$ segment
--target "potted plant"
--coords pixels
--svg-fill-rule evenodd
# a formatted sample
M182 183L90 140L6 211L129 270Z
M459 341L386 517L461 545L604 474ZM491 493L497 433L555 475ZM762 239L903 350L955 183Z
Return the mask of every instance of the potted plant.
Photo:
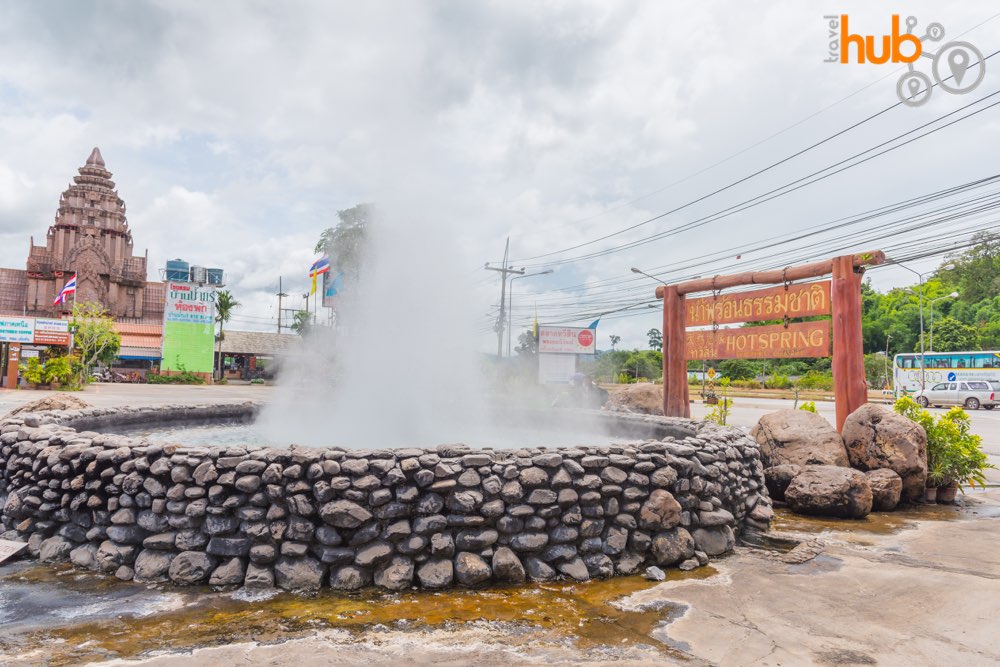
M993 468L981 446L981 437L970 432L971 422L966 411L956 406L935 420L929 412L923 409L912 399L904 396L894 404L895 410L921 425L927 434L927 454L928 472L925 497L926 502L953 502L958 491L964 491L963 485L985 485L985 471Z
M42 365L43 377L46 383L58 386L62 388L72 388L75 371L72 357L67 356L51 357Z

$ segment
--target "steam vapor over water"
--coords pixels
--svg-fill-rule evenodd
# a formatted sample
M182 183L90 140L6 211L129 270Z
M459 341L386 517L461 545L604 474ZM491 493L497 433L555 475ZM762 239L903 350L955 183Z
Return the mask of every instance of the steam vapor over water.
M345 284L343 295L338 295L337 327L317 327L305 336L300 351L280 369L278 393L259 420L269 440L302 444L365 447L417 446L449 442L487 426L479 359L474 346L472 297L467 292L469 261L462 261L447 223L421 219L412 213L379 208L369 225L359 281Z

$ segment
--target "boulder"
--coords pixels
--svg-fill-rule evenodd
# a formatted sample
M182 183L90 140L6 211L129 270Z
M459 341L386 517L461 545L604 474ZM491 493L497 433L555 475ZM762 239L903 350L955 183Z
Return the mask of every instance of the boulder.
M773 500L784 501L786 490L793 478L801 472L801 466L789 464L773 466L764 469L765 482L769 495Z
M213 557L203 552L189 551L184 551L174 557L169 567L168 573L171 581L178 584L185 585L199 584L207 579L216 562Z
M672 565L693 556L695 548L695 542L691 534L684 528L679 527L658 533L654 536L651 547L651 554L656 564L660 566Z
M638 383L617 387L611 393L605 405L605 409L621 412L657 415L663 415L663 399L662 386L650 383Z
M699 528L693 531L692 535L697 552L693 549L684 559L697 555L698 551L710 556L717 556L731 551L735 545L735 536L730 526L718 526L720 527Z
M423 588L432 589L439 589L448 587L452 584L454 577L454 569L452 561L446 558L444 559L433 559L426 562L417 570L417 576Z
M851 466L863 471L887 468L897 473L902 480L901 502L916 502L923 498L927 474L927 436L922 426L882 405L866 404L847 417L843 430L843 436Z
M90 570L95 570L99 568L98 562L96 557L98 549L97 545L90 543L79 546L72 550L69 555L72 563L77 567Z
M843 439L826 419L815 413L807 411L786 409L764 415L751 430L750 434L761 448L761 459L765 468L786 464L848 466L848 458Z
M506 547L499 547L494 553L492 560L492 565L494 574L497 580L501 582L516 583L523 583L526 579L526 574L525 569L517 555L510 549Z
M282 556L278 559L274 566L275 581L277 586L285 590L296 591L312 591L317 590L321 587L326 568L325 564L311 557L295 558Z
M274 587L274 574L270 567L263 565L259 565L252 562L248 564L244 581L244 586L251 589L268 589Z
M581 582L589 580L590 576L589 570L584 562L579 556L570 560L559 563L555 568L564 575Z
M75 545L71 542L60 536L54 536L42 541L39 547L39 559L44 562L55 562L67 560Z
M216 587L223 587L239 585L245 581L245 564L244 560L238 557L233 557L220 565L213 570L209 580L210 585Z
M77 410L92 407L89 403L73 395L64 393L57 393L37 400L26 403L12 410L6 416L56 410Z
M489 566L479 555L468 552L460 552L455 559L455 573L458 583L463 586L471 587L482 583L488 581L491 575L491 571Z
M888 469L880 469L866 472L872 491L872 511L892 511L898 504L901 496L902 486L902 480L898 474Z
M872 492L870 484L865 474L851 468L823 465L805 467L791 482L785 492L785 500L791 509L797 513L844 518L863 518L870 513L872 506Z
M376 570L374 574L374 583L378 586L393 591L402 590L411 586L414 574L414 565L411 559L405 556L397 555L384 565Z
M169 568L175 556L173 552L158 550L146 549L139 553L134 564L134 579L139 582L163 582L169 580Z
M331 587L338 590L356 590L361 588L372 581L372 577L371 572L351 565L345 565L331 572L329 579Z
M641 528L653 531L667 530L676 526L680 523L681 519L682 508L671 493L662 489L657 489L652 491L648 499L643 505L640 512L638 524Z

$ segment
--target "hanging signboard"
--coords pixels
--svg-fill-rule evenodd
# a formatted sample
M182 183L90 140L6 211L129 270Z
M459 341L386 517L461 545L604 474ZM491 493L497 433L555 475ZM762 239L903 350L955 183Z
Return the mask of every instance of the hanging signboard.
M825 315L831 313L831 281L817 282L776 287L731 294L721 294L716 297L691 298L685 302L686 326L690 327L778 319Z
M12 317L0 317L0 342L17 343L25 343L29 344L33 343L34 335L34 318Z
M33 344L39 344L50 345L69 346L70 342L69 323L67 320L39 318L35 320Z
M831 328L830 321L784 324L686 332L686 351L688 360L706 360L742 358L797 358L830 356L831 346Z
M538 336L538 353L543 354L596 354L596 338L594 330L589 328L557 327L539 327Z

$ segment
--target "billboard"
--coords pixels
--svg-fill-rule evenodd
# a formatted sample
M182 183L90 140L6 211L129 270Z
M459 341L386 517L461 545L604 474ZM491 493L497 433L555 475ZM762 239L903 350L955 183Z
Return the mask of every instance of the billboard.
M30 344L34 342L34 330L35 332L34 318L12 317L0 317L0 342L13 343L23 343Z
M214 366L215 335L214 331L215 315L214 288L183 282L167 281L165 304L161 371L186 371L194 373L212 373Z
M563 327L541 326L538 332L538 354L596 354L596 337L594 329L586 328Z
M686 332L687 360L749 358L797 358L830 356L831 347L831 324L829 320L810 322L772 325Z

